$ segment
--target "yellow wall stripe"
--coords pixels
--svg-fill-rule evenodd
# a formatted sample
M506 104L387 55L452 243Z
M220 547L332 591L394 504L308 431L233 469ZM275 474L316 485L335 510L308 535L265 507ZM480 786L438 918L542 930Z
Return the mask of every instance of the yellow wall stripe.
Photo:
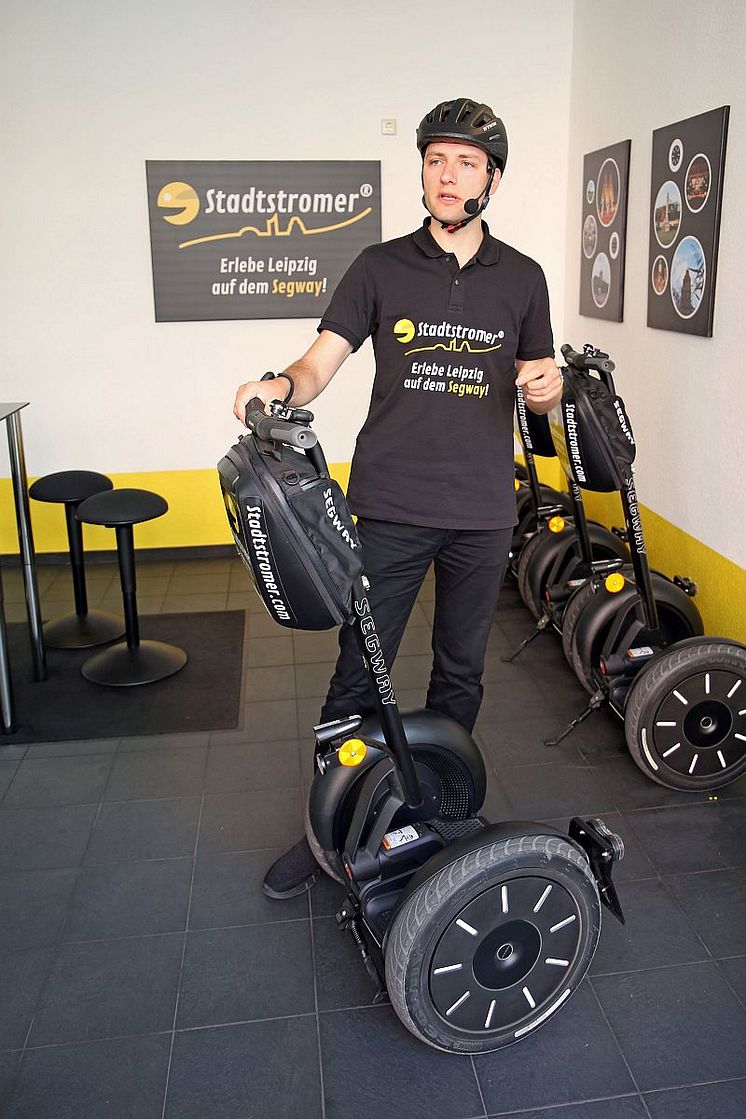
M746 642L746 571L644 506L640 507L651 565L670 576L677 574L692 578L699 588L696 600L708 634L729 637ZM116 486L151 489L167 499L170 511L163 517L135 528L137 548L171 548L225 544L231 543L215 469L109 475ZM62 507L34 501L30 503L37 554L67 551L67 540ZM0 479L0 554L18 553L11 482ZM618 494L583 494L589 516L609 526L623 524ZM106 550L115 548L113 531L97 526L84 527L85 547L90 550ZM542 482L564 489L556 459L538 461ZM345 489L349 478L349 463L331 465L331 474Z
M232 542L224 509L217 472L213 470L169 471L146 473L108 474L117 488L140 488L154 491L165 498L169 506L169 512L162 517L135 527L135 544L137 548L171 548L225 544ZM48 552L66 552L68 547L63 506L30 500L30 506L35 548L38 555ZM17 554L19 550L11 481L3 478L0 482L0 554ZM84 526L84 545L88 550L107 550L116 548L114 531L98 526ZM331 473L345 488L349 477L349 463L330 466Z

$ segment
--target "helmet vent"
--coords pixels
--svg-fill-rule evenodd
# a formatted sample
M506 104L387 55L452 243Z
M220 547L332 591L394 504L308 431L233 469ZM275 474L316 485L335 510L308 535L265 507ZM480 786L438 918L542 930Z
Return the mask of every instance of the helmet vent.
M452 106L452 102L445 102L440 107L440 113L438 123L445 123L449 119Z
M467 121L477 107L472 101L464 101L456 119L456 123L459 124Z

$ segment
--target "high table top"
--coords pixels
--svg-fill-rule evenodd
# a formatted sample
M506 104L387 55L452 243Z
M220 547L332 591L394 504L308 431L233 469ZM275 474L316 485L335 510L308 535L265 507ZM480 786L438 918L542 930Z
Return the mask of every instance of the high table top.
M23 408L27 406L29 402L17 402L15 403L0 403L0 421L4 420L9 416L20 411Z

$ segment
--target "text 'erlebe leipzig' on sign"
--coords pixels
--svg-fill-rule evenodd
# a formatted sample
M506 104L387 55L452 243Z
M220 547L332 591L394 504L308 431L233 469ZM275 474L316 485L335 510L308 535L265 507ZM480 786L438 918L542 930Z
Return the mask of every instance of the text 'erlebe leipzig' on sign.
M319 318L339 280L362 248L381 240L380 169L379 161L283 162L147 161L146 166L150 222L156 321L181 321L300 317Z

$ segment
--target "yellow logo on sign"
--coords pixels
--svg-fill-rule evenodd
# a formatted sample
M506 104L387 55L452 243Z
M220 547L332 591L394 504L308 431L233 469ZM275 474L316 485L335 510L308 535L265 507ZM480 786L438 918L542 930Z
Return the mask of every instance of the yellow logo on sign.
M304 220L296 215L291 216L285 229L280 228L278 217L276 213L267 219L263 230L253 226L245 226L237 231L206 236L181 243L179 249L205 243L229 239L240 238L247 234L253 234L258 237L279 237L290 236L296 228L305 236L333 232L348 227L365 218L372 212L373 208L369 207L345 221L328 226L313 228L306 227Z
M193 221L199 212L200 206L199 198L193 187L183 182L171 182L160 189L156 203L160 208L169 209L177 209L181 212L170 215L164 215L164 220L175 225L185 225Z

